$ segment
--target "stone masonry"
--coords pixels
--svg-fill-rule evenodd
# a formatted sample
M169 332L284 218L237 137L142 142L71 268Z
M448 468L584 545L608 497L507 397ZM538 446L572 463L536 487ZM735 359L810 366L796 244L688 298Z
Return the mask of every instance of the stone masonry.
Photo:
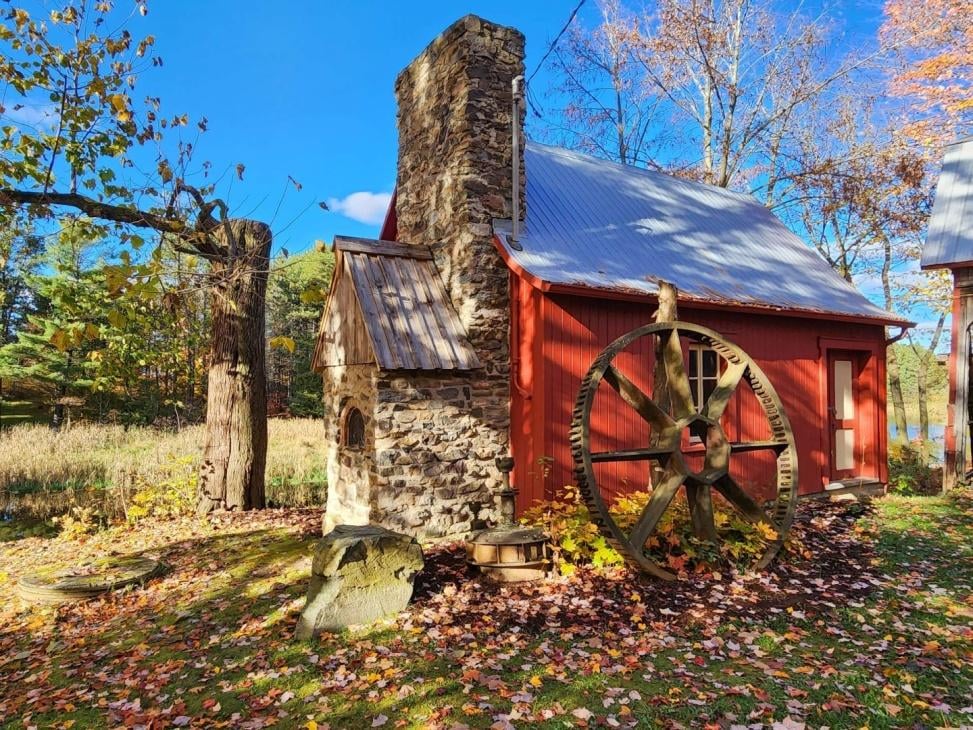
M365 382L325 374L326 408L332 408L354 391L361 400L375 399L366 415L372 425L373 453L347 458L338 451L330 486L326 527L343 522L370 522L423 538L469 533L496 519L496 496L502 484L493 459L508 453L509 407L509 274L493 242L492 219L511 217L511 88L513 79L524 72L524 37L519 31L467 15L445 30L399 75L395 87L398 104L399 153L397 179L397 226L399 242L431 246L447 292L483 368L472 371L374 371L372 396L354 389ZM347 485L333 479L361 478L367 469L369 485Z
M329 532L338 524L367 524L371 519L371 505L373 501L374 476L375 418L377 368L373 365L348 365L327 368L323 373L325 410L328 415L325 420L325 442L327 450L327 474L329 486L325 517L324 532ZM365 419L365 446L362 450L344 447L342 430L349 407L359 408Z

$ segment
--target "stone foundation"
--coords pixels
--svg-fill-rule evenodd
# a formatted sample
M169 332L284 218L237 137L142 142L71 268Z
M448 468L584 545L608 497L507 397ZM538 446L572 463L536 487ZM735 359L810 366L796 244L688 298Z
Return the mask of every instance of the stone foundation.
M423 539L466 534L498 520L496 496L502 484L492 460L507 452L506 433L488 425L507 416L506 405L477 405L488 396L500 401L502 393L489 393L490 381L471 378L468 373L428 372L380 373L370 365L342 369L344 377L332 378L325 372L327 400L330 415L326 431L329 447L329 489L324 531L340 524L376 524ZM343 411L350 403L366 405L366 450L355 452L342 445L340 431Z

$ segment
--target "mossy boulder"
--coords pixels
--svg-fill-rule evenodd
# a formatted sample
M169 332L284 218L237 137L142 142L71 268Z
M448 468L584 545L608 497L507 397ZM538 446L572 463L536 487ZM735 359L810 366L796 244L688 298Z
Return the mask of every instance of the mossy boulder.
M423 566L422 550L415 538L374 525L337 525L334 530L324 536L315 548L307 600L297 627L297 638L309 638L325 631L338 631L350 626L366 624L394 615L404 610L412 596L414 579Z

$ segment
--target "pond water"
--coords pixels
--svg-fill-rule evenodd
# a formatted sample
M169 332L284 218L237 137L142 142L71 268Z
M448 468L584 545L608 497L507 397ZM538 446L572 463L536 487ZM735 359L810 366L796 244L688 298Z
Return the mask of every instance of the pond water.
M942 424L930 424L930 439L933 445L932 451L932 455L937 458L942 459L944 452L944 442L945 426ZM919 437L919 427L916 425L909 425L907 432L908 439L911 441ZM890 421L889 426L889 434L890 438L895 436L896 432L894 425Z

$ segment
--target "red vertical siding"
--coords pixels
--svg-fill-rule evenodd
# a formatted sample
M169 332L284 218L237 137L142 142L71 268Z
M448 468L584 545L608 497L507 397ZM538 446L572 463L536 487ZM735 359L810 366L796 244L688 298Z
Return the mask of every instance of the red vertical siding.
M755 359L779 393L794 430L797 445L801 493L820 491L830 475L830 444L827 393L826 351L833 340L862 351L860 419L870 427L859 434L860 446L866 454L860 475L885 479L884 327L873 325L707 309L680 306L680 319L711 328L747 351ZM529 469L518 466L522 508L542 496L549 499L559 487L573 481L568 431L580 381L600 349L623 334L650 321L655 304L534 292L535 300L530 304L538 328L533 343L519 342L521 348L529 346L533 354L531 399L532 432L528 438L519 428L513 433L514 458L528 460ZM592 450L607 450L643 446L648 437L647 425L609 389L601 388L592 413ZM756 400L743 385L723 420L729 438L734 441L767 439L770 432ZM608 495L648 486L648 465L642 461L599 465L598 477ZM732 472L743 483L758 492L774 483L774 461L769 451L734 457ZM652 353L647 340L621 356L620 366L645 392L651 392ZM522 280L517 290L521 308L526 299ZM539 460L549 464L546 470L536 468ZM524 397L517 395L513 403L523 405Z

